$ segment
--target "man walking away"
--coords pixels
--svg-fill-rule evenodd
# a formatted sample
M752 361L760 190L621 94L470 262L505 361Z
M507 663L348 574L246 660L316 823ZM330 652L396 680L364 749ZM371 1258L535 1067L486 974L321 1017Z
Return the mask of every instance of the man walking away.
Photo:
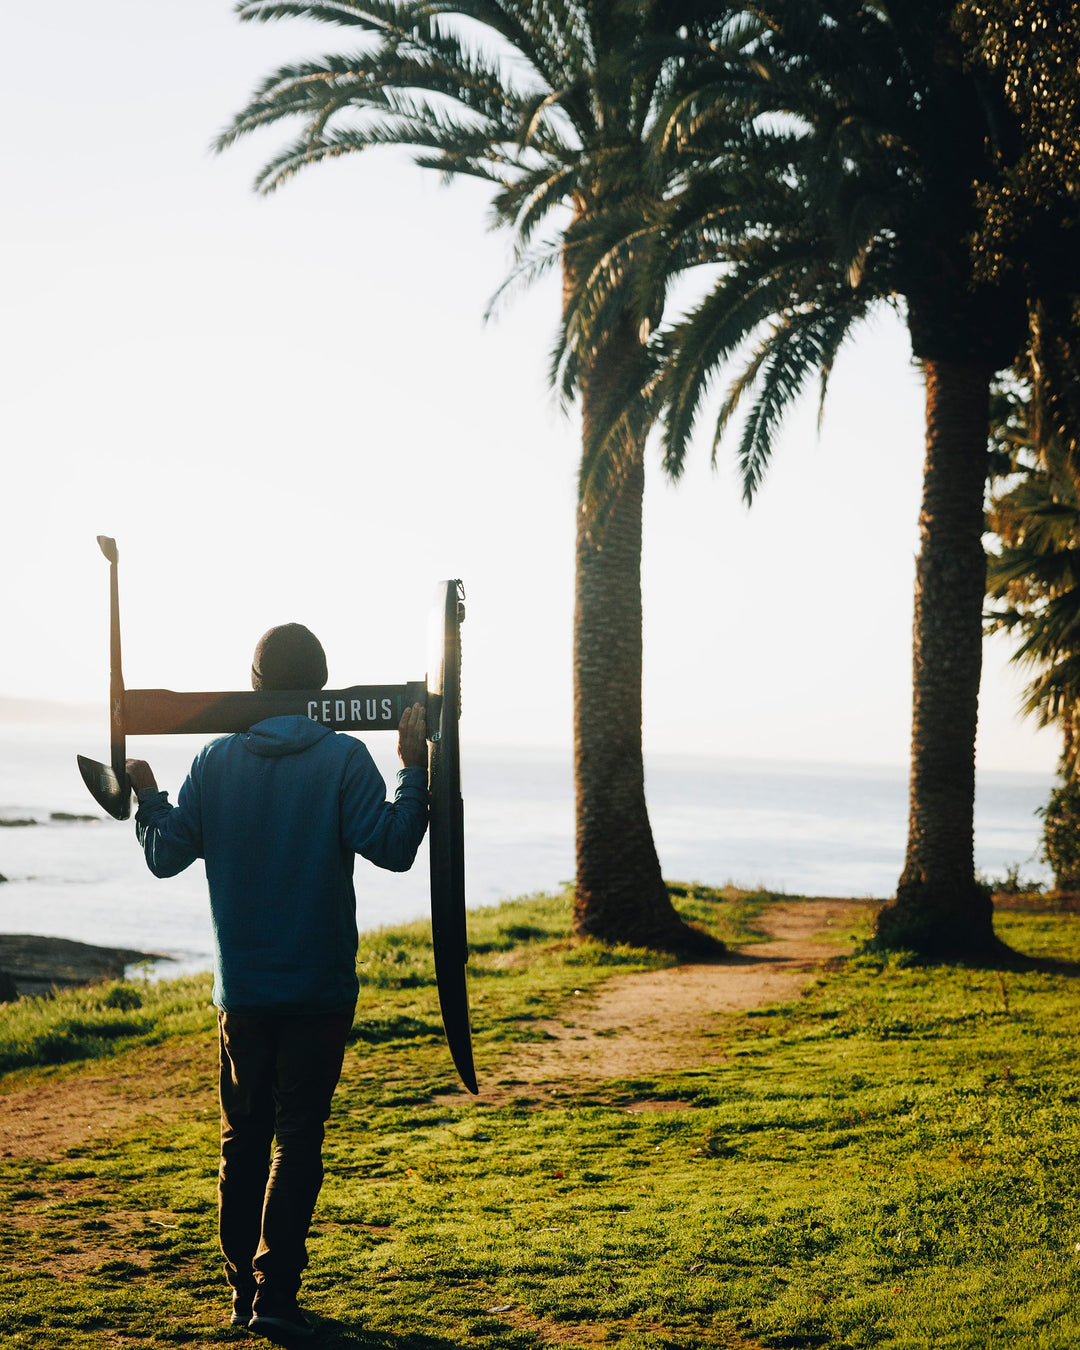
M232 1322L286 1345L315 1335L297 1304L310 1222L322 1180L322 1141L357 999L354 857L358 853L382 869L409 870L427 823L427 749L423 706L416 704L400 720L398 750L402 765L393 802L386 801L386 786L363 743L299 715L267 718L246 732L213 740L198 754L174 807L145 762L129 759L127 768L139 801L135 828L150 870L158 877L174 876L199 856L205 859L216 950L213 1000L219 1011L221 1134L219 1185L219 1236L233 1301ZM322 645L303 625L289 624L269 629L256 646L251 679L256 691L324 688L328 673Z

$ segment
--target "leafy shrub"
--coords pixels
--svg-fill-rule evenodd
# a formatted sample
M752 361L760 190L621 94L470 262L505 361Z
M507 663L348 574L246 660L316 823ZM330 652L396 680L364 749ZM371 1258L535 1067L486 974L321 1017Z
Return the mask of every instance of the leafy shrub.
M102 1001L102 1007L130 1011L142 1007L143 1001L142 996L136 988L126 984L118 984L111 990Z
M1039 812L1043 819L1043 858L1053 870L1057 889L1065 891L1080 891L1080 784L1075 777L1070 777L1053 790L1047 803Z

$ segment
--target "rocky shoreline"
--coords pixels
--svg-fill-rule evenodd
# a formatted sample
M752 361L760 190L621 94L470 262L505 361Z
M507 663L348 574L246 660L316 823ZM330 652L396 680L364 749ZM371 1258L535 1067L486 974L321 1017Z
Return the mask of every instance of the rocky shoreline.
M122 978L127 967L143 961L153 962L171 959L163 955L129 949L97 946L68 939L28 934L0 935L0 1001L10 1001L19 996L49 994L53 989L89 984L108 979Z

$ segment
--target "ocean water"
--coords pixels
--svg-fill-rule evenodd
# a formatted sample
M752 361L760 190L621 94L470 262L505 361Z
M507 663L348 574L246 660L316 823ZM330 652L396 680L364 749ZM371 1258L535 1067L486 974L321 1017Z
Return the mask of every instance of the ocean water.
M730 882L804 894L887 898L899 876L906 835L907 787L903 768L736 762L703 757L652 756L647 762L647 792L654 834L667 878L721 885ZM38 825L0 827L0 932L44 934L168 955L162 975L209 968L212 957L204 874L200 861L175 879L156 880L146 869L130 823L105 819L80 782L75 752L107 759L106 727L69 724L40 727L0 722L0 820L34 818ZM573 875L573 786L569 751L480 747L463 746L467 895L470 908L558 886ZM1048 876L1036 860L1040 824L1034 813L1050 793L1049 775L982 774L976 803L976 855L978 868L993 876L1018 863L1027 876ZM381 872L358 859L356 876L359 926L369 928L423 916L428 906L426 844L410 874ZM130 739L129 753L149 760L173 799L202 738ZM375 735L367 743L389 784L396 770L393 737ZM93 821L52 821L55 812L95 815Z

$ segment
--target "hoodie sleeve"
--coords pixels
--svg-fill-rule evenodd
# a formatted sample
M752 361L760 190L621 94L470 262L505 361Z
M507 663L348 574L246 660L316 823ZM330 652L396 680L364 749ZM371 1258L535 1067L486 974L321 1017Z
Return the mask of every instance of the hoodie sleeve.
M171 877L182 871L203 854L201 823L201 757L196 759L182 788L175 806L169 802L166 791L140 793L138 810L135 817L136 833L150 871L159 878Z
M386 800L386 785L365 747L358 742L358 752L350 756L342 786L342 838L346 846L381 868L394 871L407 871L411 867L427 826L428 797L426 769L406 768L399 771L395 796L392 802Z

